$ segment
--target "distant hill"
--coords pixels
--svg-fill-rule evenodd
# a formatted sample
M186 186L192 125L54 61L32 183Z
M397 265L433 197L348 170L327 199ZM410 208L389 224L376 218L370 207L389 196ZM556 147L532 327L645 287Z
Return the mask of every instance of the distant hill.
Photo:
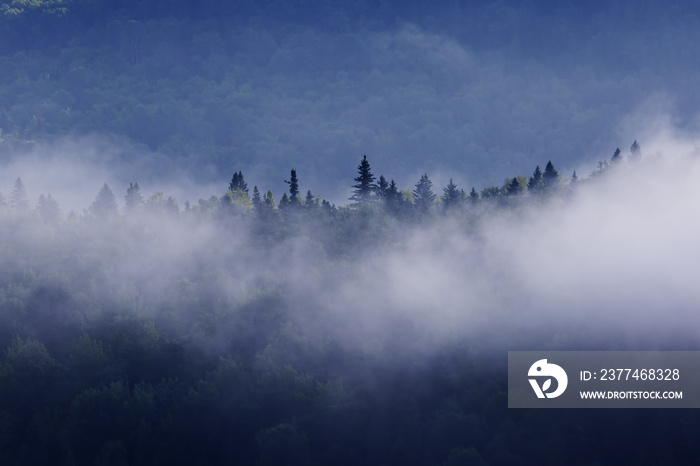
M482 188L516 175L525 175L552 158L567 175L583 164L610 157L609 148L645 139L634 124L620 125L630 113L658 111L645 102L668 102L680 125L691 123L697 107L698 7L688 2L459 2L384 2L296 1L129 1L53 0L34 2L2 2L0 25L0 127L3 131L2 154L7 159L28 141L49 141L67 134L114 134L159 155L145 173L142 159L133 178L164 176L173 169L183 170L202 182L226 181L236 169L245 171L252 183L282 192L289 167L298 170L302 186L336 200L347 199L357 158L368 153L377 172L410 190L425 171L443 186L451 176L461 186ZM120 172L137 161L125 151Z

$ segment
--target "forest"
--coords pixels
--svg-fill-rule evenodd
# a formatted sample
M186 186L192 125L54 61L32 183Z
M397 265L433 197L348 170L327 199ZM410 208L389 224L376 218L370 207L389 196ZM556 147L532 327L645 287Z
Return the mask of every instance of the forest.
M345 465L349 466L684 465L700 463L700 414L688 409L508 409L507 352L521 350L698 350L700 289L696 277L700 256L698 98L698 4L690 1L456 0L417 1L261 0L0 0L0 465Z
M357 154L368 154L377 172L391 173L399 185L410 186L426 171L444 185L452 172L458 185L498 185L509 173L526 173L551 158L566 175L610 156L609 149L640 137L638 126L659 112L669 112L680 127L692 127L698 103L697 5L688 1L645 1L638 5L625 1L480 1L388 2L317 0L263 1L5 0L0 21L0 156L6 158L36 144L66 136L99 134L130 142L120 153L118 166L139 164L139 171L114 180L120 185L169 178L180 169L188 171L198 183L220 184L235 166L256 182L281 193L290 165L303 173L310 187L338 204L349 197L344 175L355 168Z
M626 185L640 198L636 184L624 180L699 173L697 158L684 158L680 168L657 156L645 155L636 140L625 155L618 149L588 177L561 177L551 161L527 175L506 179L502 186L466 191L451 182L439 191L424 173L411 191L374 175L368 157L360 158L347 205L335 206L309 192L303 197L301 177L291 169L286 191L276 202L270 189L249 188L241 170L234 172L224 194L180 207L176 199L159 192L147 197L134 181L118 197L106 183L83 213L65 212L48 192L31 202L19 177L0 207L0 344L4 349L0 365L0 454L4 464L135 464L367 465L686 464L696 456L700 418L691 410L508 410L506 396L505 353L517 349L695 349L698 342L690 324L685 334L668 316L645 315L639 277L617 279L615 295L625 297L631 286L639 297L627 301L637 314L638 328L608 315L610 308L586 311L589 325L572 302L565 315L543 308L560 305L551 291L523 290L518 274L493 263L511 247L526 255L503 230L510 228L536 250L538 237L550 238L570 210L583 217L591 201L597 210L618 202L612 213L599 215L607 223L629 224L637 215L614 221L636 205L624 198L611 202L610 189ZM596 234L588 230L594 249L566 259L580 266L591 253L604 271L613 268L624 243L597 256ZM539 263L528 262L528 276L553 279L545 269L548 255L542 251ZM568 277L565 266L553 269L560 282L591 279L585 275ZM665 293L663 285L646 283L650 297ZM682 292L672 303L696 302L697 296ZM648 197L640 196L654 223L658 217ZM676 238L683 250L669 256L688 255L687 241ZM541 224L531 219L533 213L550 211ZM544 319L546 325L527 324L531 318ZM642 254L636 259L666 265ZM666 267L663 273L677 280L679 275ZM539 294L536 307L526 303ZM562 239L568 248L576 237Z

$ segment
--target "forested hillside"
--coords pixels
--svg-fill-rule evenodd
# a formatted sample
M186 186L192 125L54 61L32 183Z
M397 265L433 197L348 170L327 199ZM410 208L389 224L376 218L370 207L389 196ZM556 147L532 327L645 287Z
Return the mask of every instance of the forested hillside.
M696 6L691 2L429 2L255 2L23 1L5 2L0 20L0 126L3 140L0 150L7 161L30 141L48 141L70 134L117 135L141 148L123 147L119 163L143 162L142 152L164 155L134 175L143 181L184 169L200 182L220 182L234 166L279 192L288 166L299 168L314 188L337 201L348 197L343 175L353 168L357 154L368 153L379 172L393 171L398 184L407 185L424 172L458 174L457 183L498 185L505 173L526 173L543 160L554 159L566 173L607 156L609 147L637 137L645 119L660 111L670 111L681 126L692 124L697 101L697 49Z
M105 183L84 212L65 212L48 192L31 201L21 179L17 179L0 206L0 447L2 464L71 464L430 465L691 464L696 455L700 419L693 410L508 410L506 396L505 351L520 349L695 349L697 316L683 314L697 303L697 288L686 275L695 265L697 223L680 214L698 206L690 182L700 171L696 157L644 155L636 142L628 154L618 150L591 177L561 177L551 161L498 187L464 190L452 183L438 189L425 173L410 190L375 174L367 156L359 160L347 205L335 206L303 190L303 178L291 169L283 196L248 184L242 171L235 171L225 193L182 206L166 193L144 194L136 182L117 194ZM646 247L649 234L659 243L655 251Z
M507 409L507 352L521 350L697 350L700 246L699 142L694 135L698 103L699 5L690 1L416 1L260 0L0 0L0 465L345 465L349 466L684 465L699 463L700 415L693 410L580 409Z

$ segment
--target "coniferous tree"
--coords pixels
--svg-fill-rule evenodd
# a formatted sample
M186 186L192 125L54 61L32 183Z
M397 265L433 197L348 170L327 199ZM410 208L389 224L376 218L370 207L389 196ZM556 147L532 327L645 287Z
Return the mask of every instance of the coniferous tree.
M443 205L445 209L449 209L455 207L461 203L464 198L463 191L459 191L451 178L448 184L443 190Z
M140 192L140 188L137 182L135 183L131 183L128 189L125 198L125 206L127 211L131 211L140 206L144 205L144 200Z
M508 196L515 196L520 194L524 191L523 186L518 178L519 177L515 177L507 183L506 182L505 193Z
M380 177L376 187L376 194L379 199L382 200L386 197L389 188L389 184L386 179L383 175L380 175Z
M631 155L631 159L636 160L640 159L641 157L641 148L637 141L635 140L631 146L630 149Z
M574 185L578 183L579 179L576 173L576 171L574 171L571 178L571 185Z
M169 196L165 203L164 210L168 213L172 215L177 215L180 213L178 204L176 200L176 199L171 196Z
M38 202L37 209L42 219L46 223L50 223L52 224L57 223L60 218L60 209L56 201L52 197L49 192L48 196L40 195Z
M432 191L432 182L429 180L428 175L424 173L417 184L415 189L413 192L414 201L416 206L419 211L424 213L429 210L436 196Z
M12 191L10 195L10 207L19 210L23 210L28 208L29 204L27 198L26 190L19 176L15 181Z
M229 185L229 190L232 191L239 190L247 194L249 193L248 188L243 176L242 171L234 172L232 179Z
M473 187L469 194L469 200L473 203L474 203L479 200L479 195L475 188Z
M246 183L243 176L242 171L239 171L239 184L238 189L239 189L247 194L249 193L249 191Z
M616 148L616 149L612 157L611 158L611 162L612 164L616 164L623 160L622 159L621 152L619 148Z
M542 191L544 187L543 175L538 165L533 173L533 176L529 178L527 186L528 187L528 191L534 193L538 193Z
M289 198L286 193L283 193L283 195L281 199L280 198L279 207L280 209L284 209L288 207L289 206L291 202Z
M233 191L233 190L238 188L239 178L238 172L234 172L232 178L232 179L229 184L229 191Z
M268 190L264 196L262 206L264 206L265 210L270 211L274 210L276 207L275 200L274 202L273 194L271 190Z
M554 167L551 161L548 161L544 172L542 176L544 188L549 191L555 189L559 184L559 176L558 172Z
M118 209L114 194L107 184L105 182L90 207L89 212L97 218L100 219L106 219L117 215Z
M252 203L254 208L257 212L259 210L262 204L262 199L259 191L256 185L255 187L254 185Z
M295 169L291 169L290 180L284 180L289 186L289 194L290 192L289 201L289 205L293 207L298 207L300 204L300 200L298 180ZM280 207L285 203L281 201ZM284 202L284 196L283 199Z
M384 206L391 212L398 213L401 208L403 199L402 194L394 180L391 180L384 196L383 201Z
M602 161L597 162L597 169L593 172L591 176L594 177L600 176L608 170L610 163L606 160Z
M314 196L310 190L307 190L306 196L304 202L304 206L308 209L312 209L316 207L317 203L316 196Z
M324 198L321 203L321 207L323 211L325 211L328 215L332 215L337 211L336 207L326 200Z
M499 187L495 186L491 186L486 188L481 191L480 197L483 199L494 199L500 196L501 194L501 190Z
M366 155L364 155L362 160L358 167L358 176L353 180L357 183L353 187L354 191L350 199L354 201L358 204L365 204L371 201L373 193L376 191L376 186L374 183L374 176L371 172L371 168Z

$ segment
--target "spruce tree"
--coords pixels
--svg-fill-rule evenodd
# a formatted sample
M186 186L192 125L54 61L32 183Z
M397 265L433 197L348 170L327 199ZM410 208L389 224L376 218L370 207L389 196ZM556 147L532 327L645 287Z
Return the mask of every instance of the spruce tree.
M538 165L533 173L533 176L529 178L527 186L528 187L528 191L534 193L538 193L542 191L544 187L543 175Z
M232 178L232 179L229 184L229 191L234 191L232 190L237 189L239 180L238 172L234 172Z
M289 198L289 202L290 206L294 207L298 207L300 204L299 187L298 180L295 169L291 169L290 180L284 180L289 186L289 191L290 195ZM281 207L283 203L281 202Z
M114 194L107 184L105 182L90 207L89 212L97 218L100 219L106 219L117 215L118 209Z
M429 210L436 196L432 191L432 182L429 180L428 175L424 173L417 184L415 189L413 192L414 201L416 206L419 211L424 213Z
M232 179L229 185L229 190L232 191L239 190L247 194L249 193L248 188L243 176L242 171L234 172Z
M335 214L337 210L334 204L333 206L328 200L323 199L321 203L321 208L326 214L331 215Z
M519 177L514 177L511 181L507 183L505 193L509 196L515 196L521 194L523 191L523 187L518 178Z
M636 160L641 158L641 148L637 141L635 140L631 146L630 149L631 155L631 159Z
M473 203L479 200L479 195L477 191L476 191L474 187L472 187L472 189L469 194L469 200Z
M374 176L371 172L371 168L366 155L364 155L362 160L358 167L358 176L353 180L357 183L353 187L354 191L350 199L354 201L358 204L365 204L371 201L373 193L376 191L376 186L374 183Z
M140 188L137 182L135 183L131 183L128 189L125 198L125 206L127 211L131 211L140 206L144 205L144 200L140 192Z
M281 209L284 209L288 207L289 206L291 202L289 198L285 192L280 200L279 205L280 210Z
M26 190L19 176L15 181L12 191L10 195L10 206L15 209L19 210L23 210L28 208L29 204L27 198Z
M54 224L58 222L60 218L60 209L56 201L52 197L49 192L48 196L40 195L38 202L37 209L43 221L46 223Z
M253 207L257 210L255 211L259 210L262 204L262 201L260 193L257 187L258 186L254 186L253 193L253 197L252 199Z
M391 212L398 213L402 205L402 194L394 180L391 180L387 189L385 195L383 199L384 206Z
M559 183L559 176L558 172L554 167L551 161L548 161L544 172L542 176L544 188L547 190L551 190L556 188Z
M275 209L276 205L274 200L272 191L268 190L264 196L262 206L267 210L271 211Z
M383 175L380 175L379 181L378 181L376 189L376 193L377 197L381 200L384 199L387 194L389 186L389 184L386 179Z
M443 190L443 196L442 196L444 208L449 209L458 205L464 199L463 192L459 190L451 178L448 184Z
M612 157L611 158L611 162L612 164L616 164L620 162L622 159L621 152L619 148L616 148L616 149Z
M171 196L169 196L165 203L164 207L164 211L172 215L177 215L180 213L179 206L176 200L176 199Z
M316 196L314 196L310 190L308 190L305 197L304 206L308 209L312 209L316 207L317 203Z

